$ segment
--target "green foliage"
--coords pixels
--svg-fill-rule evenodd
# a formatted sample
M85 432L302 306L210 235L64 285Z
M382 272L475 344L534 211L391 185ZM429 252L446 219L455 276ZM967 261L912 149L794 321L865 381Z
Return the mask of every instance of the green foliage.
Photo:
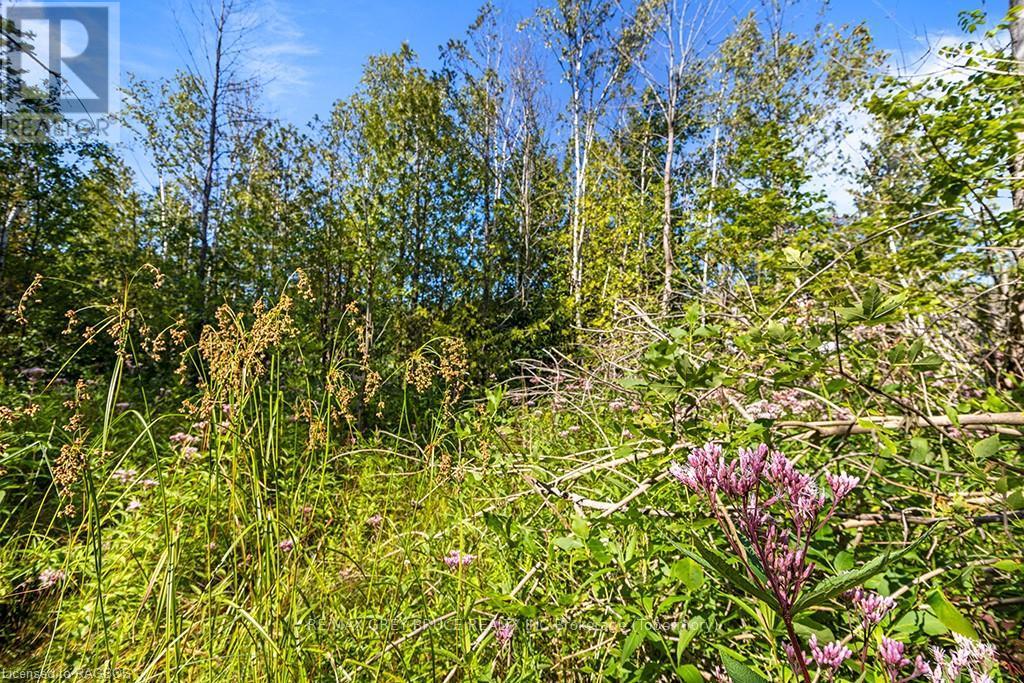
M212 101L209 74L182 72L165 82L132 81L125 119L157 174L150 188L113 149L51 141L26 146L0 139L0 296L0 668L115 667L141 680L708 680L721 666L733 681L791 680L777 603L739 565L702 507L666 471L698 443L780 446L807 472L845 470L863 479L857 493L807 547L814 571L794 610L796 638L873 650L880 636L898 637L912 655L961 635L993 643L1002 657L996 681L1020 674L1022 476L1020 424L984 418L1021 410L1020 210L1012 201L1021 131L1019 76L981 14L965 14L966 42L946 55L961 68L953 78L878 78L881 56L863 26L790 31L782 2L737 19L670 88L657 80L651 17L676 3L561 2L539 11L516 37L491 4L431 71L409 46L369 58L356 90L307 127L286 126L261 110L258 87L234 73L226 100ZM822 157L866 113L877 135L856 178L856 210L840 217L816 181L842 164ZM858 585L896 599L895 611L862 633L843 594ZM854 655L834 681L882 681L877 661ZM665 215L673 268L670 298L662 301ZM568 102L545 77L558 70L568 79ZM670 89L682 100L674 120L663 107ZM18 74L3 72L5 92L18 86ZM452 550L475 559L449 568Z

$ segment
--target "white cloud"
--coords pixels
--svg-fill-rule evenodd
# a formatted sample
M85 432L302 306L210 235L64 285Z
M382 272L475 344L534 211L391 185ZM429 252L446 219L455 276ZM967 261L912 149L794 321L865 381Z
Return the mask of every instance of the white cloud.
M303 65L302 60L317 54L319 50L307 40L295 20L282 9L276 0L266 0L257 10L257 28L248 68L264 82L267 96L273 101L292 98L308 92L312 85L309 69Z
M840 215L854 211L854 177L856 172L864 168L864 149L874 144L877 138L872 117L865 111L844 104L833 114L846 128L843 136L815 155L819 161L814 176L807 189L824 193ZM959 68L949 50L962 44L966 38L963 34L946 32L929 33L915 40L915 49L899 54L890 51L887 74L914 81L939 78L950 80L963 80L969 73ZM844 166L848 172L841 172Z

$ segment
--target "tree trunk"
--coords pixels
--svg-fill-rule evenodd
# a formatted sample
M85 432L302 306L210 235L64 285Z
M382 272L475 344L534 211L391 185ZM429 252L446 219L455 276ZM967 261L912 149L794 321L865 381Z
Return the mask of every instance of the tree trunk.
M664 166L663 171L663 214L662 237L663 263L663 285L661 301L661 310L664 315L668 313L672 292L673 258L672 239L673 235L672 226L672 166L675 142L673 114L670 107L667 124L667 135Z
M212 78L213 82L210 93L209 118L204 164L204 175L201 194L201 209L198 229L200 245L197 273L199 283L201 303L199 319L200 331L205 320L208 297L208 282L210 274L211 247L210 230L214 178L219 140L219 114L221 90L223 43L226 20L226 8L223 4L215 29L216 37Z
M1024 273L1021 263L1019 249L1011 251L1014 262L1008 294L1008 335L1010 346L1008 350L1008 370L1019 377L1024 373L1024 287L1021 283ZM1020 81L1024 84L1024 0L1010 0L1009 5L1011 16L1010 32L1012 53L1018 72ZM1024 133L1017 132L1017 147L1011 160L1013 207L1019 221L1024 215Z

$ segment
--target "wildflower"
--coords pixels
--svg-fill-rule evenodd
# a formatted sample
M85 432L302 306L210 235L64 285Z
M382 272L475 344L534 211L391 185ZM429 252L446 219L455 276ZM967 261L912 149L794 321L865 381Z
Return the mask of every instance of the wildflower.
M688 466L682 470L676 467L676 478L692 489L709 497L715 494L723 481L727 480L731 475L730 469L726 467L720 445L709 443L703 447L692 450L688 459ZM734 464L732 470L736 469Z
M845 593L847 597L860 612L863 627L866 631L881 622L885 615L895 607L895 601L889 597L885 597L859 587Z
M279 549L283 552L287 553L292 551L294 547L294 543L293 539L289 538L281 541L278 545Z
M881 660L883 667L889 681L895 683L898 681L907 680L898 678L900 671L912 662L905 656L905 644L887 637L883 637L878 648L878 655Z
M458 550L451 550L448 555L443 558L444 563L451 569L463 568L468 566L476 559L475 555L463 553Z
M779 405L763 399L761 399L747 406L746 410L755 420L774 420L780 418L783 413L783 408Z
M508 646L512 639L516 628L515 622L503 620L495 616L490 625L495 634L495 640L500 648L504 648Z
M116 411L121 412L127 411L131 406L131 402L119 402L114 405Z
M140 483L144 488L149 489L156 487L158 483L155 479L148 478L141 481Z
M826 480L833 494L833 500L837 503L847 496L860 482L860 478L845 474L836 475L831 473L826 473Z
M770 451L764 443L753 449L740 449L737 459L727 461L720 446L711 443L692 450L685 466L673 462L668 473L678 481L705 497L731 548L744 564L748 578L777 601L780 615L792 633L793 608L816 565L806 557L810 541L833 516L839 503L859 483L855 478L842 475L828 477L829 486L833 493L832 505L826 509L824 495L812 478L798 471L792 462L779 451ZM835 669L850 655L838 646L811 650L819 664ZM794 638L784 647L793 669L809 681L805 655L798 641ZM720 497L732 499L728 507L721 505Z
M126 505L126 512L133 512L137 511L142 508L142 504L138 499L133 499Z
M625 409L627 405L625 401L621 399L615 399L608 404L609 410L613 412L617 412L621 411Z
M197 456L198 458L199 451L196 447L192 446L183 446L180 452L183 458L188 461L194 460Z
M957 645L956 649L949 653L938 647L933 648L933 665L921 664L924 672L929 673L931 683L956 683L964 671L968 674L972 683L987 683L992 680L989 673L995 662L995 650L991 645L979 642L959 634L953 634Z
M48 568L43 570L38 577L39 586L40 590L46 590L56 585L64 580L66 576L63 570L59 569L52 569Z
M190 446L198 444L200 441L199 437L182 432L178 432L169 436L169 440L172 444Z
M375 514L366 520L366 524L373 529L379 529L383 522L383 517L379 514Z
M808 643L814 661L820 666L831 670L829 680L834 676L835 672L852 654L850 650L839 642L833 642L826 645L822 648L818 644L816 636L812 635L809 640Z
M135 479L137 475L137 471L130 469L117 469L112 475L113 478L118 480L122 483L126 484Z

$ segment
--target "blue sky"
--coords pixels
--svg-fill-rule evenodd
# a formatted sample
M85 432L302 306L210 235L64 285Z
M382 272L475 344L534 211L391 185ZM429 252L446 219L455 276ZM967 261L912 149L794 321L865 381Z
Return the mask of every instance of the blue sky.
M316 114L326 114L334 101L350 94L357 85L363 63L369 55L396 49L406 40L428 68L438 65L438 48L450 38L461 36L476 16L480 0L253 0L262 20L256 57L272 80L267 90L268 102L274 113L293 123L303 123ZM983 0L833 0L828 16L835 23L866 21L881 47L912 60L921 54L928 41L955 32L957 11L980 4ZM184 0L121 0L121 68L146 78L166 77L184 62L183 40L176 28L175 7L181 7ZM497 0L504 14L518 19L531 14L537 0ZM754 6L758 0L732 0L731 6L741 9ZM805 11L796 21L811 22L814 15ZM1005 3L989 1L989 5L1001 11Z

